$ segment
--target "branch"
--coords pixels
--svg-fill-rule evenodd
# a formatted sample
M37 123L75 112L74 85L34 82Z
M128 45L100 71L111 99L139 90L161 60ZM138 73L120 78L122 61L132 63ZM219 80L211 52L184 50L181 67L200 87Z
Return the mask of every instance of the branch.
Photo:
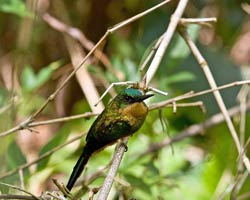
M164 101L152 104L149 107L149 111L159 109L166 107L172 107L174 102L180 101L186 99L195 97L207 94L212 92L216 90L220 90L228 88L235 86L250 84L250 80L246 81L237 81L229 84L223 85L213 89L210 89L202 91L196 93L190 92L186 94ZM21 169L24 169L32 165L49 156L56 151L57 151L67 145L81 138L84 134L81 135L76 137L64 144L55 148L50 151L49 151L35 160L31 162L24 164L13 170L1 175L0 178L1 179L5 177L10 176L16 173ZM49 120L38 122L34 122L29 125L29 127L33 127L35 126L48 124L77 119L85 117L89 117L97 114L89 113L86 113L82 114L68 117L51 120ZM198 102L194 104L192 103L176 104L176 107L191 106L203 106ZM231 115L230 112L234 112L231 114L235 116L234 111L229 110L229 115ZM173 141L177 140L178 141L183 138L178 139L178 137L174 139L173 140ZM15 127L12 129L17 129L20 127ZM166 145L167 145L169 141L165 141ZM22 126L21 129L23 129ZM188 136L183 136L186 137Z
M116 31L122 27L130 23L135 21L144 16L164 5L170 1L171 0L166 0L161 3L149 9L118 24L108 29L106 32L94 46L89 52L83 59L80 64L76 67L62 83L45 101L32 115L22 122L20 123L15 127L8 130L4 132L0 133L0 137L6 136L10 134L19 130L21 130L28 126L30 123L34 121L37 116L41 113L50 102L54 100L54 99L58 94L67 84L80 68L84 66L84 64L89 58L97 49L106 39L109 35L110 34Z
M81 137L87 133L84 133L70 140L65 143L54 148L49 151L48 151L41 156L34 160L28 163L21 165L17 168L15 169L0 175L0 179L10 176L16 173L20 170L22 170L29 167L30 166L37 163L38 162L53 154L55 152L59 150L69 144L81 138L83 138Z
M227 84L217 87L210 89L205 90L198 92L195 93L192 91L186 94L172 98L173 99L168 99L168 100L156 103L150 105L150 110L153 110L165 107L166 105L171 104L174 102L180 101L182 100L191 98L204 95L212 92L221 90L226 89L231 87L243 85L250 84L250 80L245 80L247 81L238 81L231 83Z
M168 138L161 143L149 148L151 149L146 152L145 155L163 147L172 143L175 142L182 140L184 138L196 135L201 132L204 128L207 128L222 122L224 119L222 114L221 113L216 115L209 120L207 120L204 124L194 125L171 140ZM107 199L110 190L115 176L117 172L120 163L125 149L124 149L123 145L120 145L114 155L114 159L110 168L110 170L104 182L98 197L97 200L106 199ZM227 88L234 86L248 84L250 83L250 81L239 81L233 83L227 84L220 87L215 88L203 91L196 93L191 92L175 98L162 102L151 105L149 108L151 110L157 109L168 106L168 104L181 100L206 94L212 92ZM240 109L237 107L228 112L232 115L234 115L238 113ZM142 154L137 157L139 158L143 156L144 156L144 154ZM202 104L198 103L199 107ZM197 103L193 105L197 106ZM250 103L248 105L250 108ZM124 144L127 144L127 140L126 143ZM185 103L184 106L186 106Z
M172 138L167 138L163 140L164 141L152 145L144 152L135 157L138 158L139 158L154 152L158 151L164 147L168 146L173 143L178 142L186 138L191 137L198 135L203 131L206 129L210 128L225 121L224 115L221 113L217 113L219 114L216 114L211 117L204 122L197 124L189 126L188 128L182 131L176 136ZM228 110L228 113L231 117L236 115L240 113L241 109L240 106L236 106ZM250 109L250 103L249 101L246 105L246 109Z
M39 200L41 199L37 197L31 193L23 189L16 186L10 185L11 184L2 183L0 182L1 185L7 186L16 190L18 190L27 194L31 196L24 195L26 196L22 195L17 195L15 196L20 196L27 197L22 199L30 199ZM13 195L6 194L2 194L4 195L6 199L11 199L10 197L12 196L12 200L13 198L14 200ZM1 200L1 196L0 194L0 198Z
M208 26L211 26L211 23L213 23L217 22L217 19L214 17L210 18L181 18L180 20L180 24L183 25L196 24Z
M145 83L146 88L149 84L154 75L158 68L163 57L170 42L172 38L183 13L188 2L188 0L180 0L174 13L171 17L171 19L167 29L164 35L160 45L156 52L154 57L147 71L145 76L143 78L142 83Z
M71 26L66 24L58 19L54 17L48 13L44 13L42 16L43 20L50 26L54 29L60 32L65 33L74 39L80 42L80 43L85 49L89 51L94 47L94 43L88 39L80 29ZM96 50L94 53L94 54L98 60L100 60L105 67L115 75L120 80L121 75L119 74L122 72L117 71L112 65L107 56L101 50L97 49Z
M171 1L172 0L166 0L150 8L145 11L134 16L126 20L121 22L110 28L109 28L107 32L113 33L114 32L124 26L130 23L135 21L144 16L157 9L161 7L167 3Z
M13 199L11 200L15 199L30 200L42 200L40 198L36 198L32 196L24 195L19 195L5 194L0 194L0 199Z
M139 154L136 158L140 158L151 153L159 150L164 147L176 142L180 141L188 137L192 137L197 135L201 133L204 130L211 127L223 122L225 119L222 113L220 113L213 116L209 119L204 122L199 124L193 125L183 131L172 139L167 138L161 142L156 144L154 144L147 149L144 153ZM107 199L110 190L114 179L121 161L122 157L124 153L125 149L124 145L119 145L117 150L114 155L114 159L110 168L108 175L105 180L98 196L97 200L106 199ZM237 107L230 108L228 112L230 116L232 116L237 115L240 111L241 110L240 106L235 106ZM249 101L246 105L246 109L250 109L250 103ZM124 143L127 144L127 138Z
M241 146L244 146L245 142L246 120L246 103L249 95L250 89L248 86L242 86L240 92L238 94L237 99L239 103L241 108L240 117L239 132L240 136L240 142ZM238 163L238 171L243 171L243 163L241 158Z
M243 148L240 143L237 133L233 124L229 116L228 112L221 95L219 91L215 90L213 93L219 107L224 116L226 122L237 149L238 153L242 159L244 164L246 168L249 172L250 174L250 162L245 153ZM190 36L189 36L185 27L181 27L179 30L181 35L189 47L194 56L204 72L205 75L211 88L213 89L217 88L217 86L209 67L208 64L200 52L198 48L194 42L192 40Z
M165 101L163 101L156 103L150 105L150 110L153 110L165 107L169 104L173 104L173 102L181 101L182 100L199 96L207 94L215 91L218 90L226 89L231 87L243 85L250 84L250 80L245 80L247 81L238 81L220 86L216 88L205 90L195 93L192 91L186 94L169 99ZM15 127L12 128L7 131L0 133L0 137L3 137L12 133L13 132L27 128L34 127L39 125L43 125L55 123L64 122L77 119L89 117L94 116L99 114L97 113L91 113L88 112L81 114L67 117L54 119L50 120L35 122L29 122L29 119L20 124ZM178 107L181 107L181 105L177 104Z
M117 149L114 155L112 163L107 176L98 194L97 200L103 200L107 199L109 193L111 189L111 187L117 172L121 161L124 153L126 151L127 147L128 137L124 138L120 144L121 145L117 145Z
M86 113L76 115L65 117L59 118L48 120L41 121L35 122L30 123L28 126L29 128L32 127L43 125L54 124L54 123L65 122L78 119L87 118L98 115L99 113L86 112Z

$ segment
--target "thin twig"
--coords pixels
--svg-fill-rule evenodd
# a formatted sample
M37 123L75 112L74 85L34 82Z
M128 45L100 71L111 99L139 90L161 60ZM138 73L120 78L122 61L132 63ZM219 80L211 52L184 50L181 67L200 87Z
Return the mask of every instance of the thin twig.
M17 190L21 191L31 196L32 197L34 198L32 199L40 200L40 198L29 192L19 187L4 183L0 182L1 185L4 185L14 189Z
M18 172L20 180L21 188L24 190L25 189L24 182L23 169L19 169Z
M99 115L97 114L99 113L95 113L87 112L82 114L76 115L75 115L67 117L58 118L54 119L41 121L28 123L25 122L24 124L26 124L25 126L21 124L7 131L0 133L0 137L3 137L13 132L21 130L32 127L43 125L53 124L54 123L65 122L77 119L86 118L93 116Z
M6 194L0 194L0 199L11 199L11 200L15 199L30 200L42 200L39 198L35 198L32 196L24 195L20 195Z
M236 197L239 193L243 186L243 185L248 178L249 174L247 170L246 169L244 173L239 173L236 177L236 181L235 179L236 184L235 184L233 189L230 195L231 198L229 199L236 199ZM238 197L237 200L239 199Z
M52 200L65 200L67 199L63 196L58 196L60 195L56 193L55 195L54 192L46 192L45 195L45 199Z
M171 144L179 141L184 139L185 138L192 137L198 135L204 131L202 130L205 130L216 125L221 123L225 121L224 115L221 113L217 113L219 114L216 114L211 117L204 122L197 124L189 126L188 128L180 132L179 134L172 138L171 139L169 138L164 139L163 141L152 145L145 151L137 156L135 157L138 158L139 158L149 154L153 152L155 152ZM240 106L236 106L228 110L229 117L230 116L234 116L240 113ZM249 109L250 107L250 103L249 101L246 105L246 108Z
M219 107L225 118L225 120L230 131L230 132L235 144L239 155L242 156L243 162L248 171L250 172L250 162L245 153L244 154L244 150L241 145L236 131L234 126L229 116L228 112L221 95L219 91L215 90L213 93ZM213 89L217 88L217 86L209 67L206 61L200 52L196 45L188 34L185 27L183 26L184 27L180 28L180 33L189 47L191 51L203 70L206 77L211 88Z
M4 132L0 133L0 137L3 137L8 135L19 130L21 130L28 126L31 122L33 122L36 117L41 113L50 102L54 100L54 99L62 89L66 86L69 81L75 74L84 64L89 58L96 50L106 39L109 35L110 34L116 31L122 27L146 15L164 5L170 1L171 0L166 0L161 3L155 6L124 21L108 29L106 32L84 58L82 61L68 76L61 84L45 101L32 115L22 122L15 127L8 130Z
M246 2L242 3L241 2L241 7L246 13L250 15L250 4L249 4Z
M172 0L166 0L150 8L145 11L134 16L122 22L117 24L114 26L110 28L109 27L109 32L112 33L115 31L128 24L135 21L144 16L161 7L167 3L171 1Z
M48 151L38 158L28 163L21 165L17 168L15 169L0 175L0 179L10 176L16 173L21 169L22 169L22 170L27 168L32 165L35 164L49 156L55 152L59 150L65 146L75 141L81 139L79 138L83 138L81 137L87 133L84 133L80 135L74 138L73 138L65 143L54 148L49 151Z
M152 58L158 48L162 41L164 35L162 35L157 41L151 49L151 50L141 65L139 71L141 71L141 73Z
M240 126L239 130L240 134L240 142L241 146L244 146L245 144L245 137L246 119L246 105L247 99L249 95L250 89L248 85L243 85L237 97L238 100L240 104L241 109L240 120ZM243 168L243 163L241 157L238 162L238 171L241 172L242 172Z
M97 170L93 173L88 176L86 176L82 179L81 179L75 183L75 186L79 186L80 184L82 186L80 190L74 195L72 199L78 199L89 189L88 185L89 185L95 180L97 179L95 178L101 177L105 177L105 175L104 170L108 168L111 164L111 161L110 163L100 169Z
M111 187L113 182L114 177L117 171L122 158L124 152L122 150L121 153L118 149L119 152L116 152L114 156L114 157L118 159L118 161L112 163L109 173L110 175L106 178L102 188L97 199L98 200L105 199L107 198ZM161 149L162 145L164 146L172 143L172 141L177 141L189 136L192 136L192 134L196 133L198 127L196 126L192 126L191 128L190 126L189 134L183 134L179 136L181 137L177 137L171 140L167 139L167 141L163 141L166 143L162 143L160 146ZM182 98L187 98L187 97L192 95L192 92L182 96ZM236 84L231 85L231 86L239 84L240 83L234 83ZM246 84L246 82L243 83ZM202 94L202 92L199 93ZM216 89L218 90L217 87ZM212 92L214 91L209 91ZM176 101L171 101L174 102ZM248 81L247 83L249 83ZM143 156L142 154L141 156ZM119 160L119 164L118 162ZM222 119L223 121L223 118Z
M185 131L181 132L181 134L175 138L171 140L167 139L162 142L163 143L155 146L160 146L157 148L161 148L176 141L182 140L184 138L189 137L195 135L203 130L203 128L205 129L222 122L223 120L222 114L218 114L218 116L216 116L216 115L209 120L204 123L205 124L196 125L192 126ZM235 86L246 84L250 84L250 81L239 81L232 83L221 86L215 89L211 89L195 93L191 92L174 98L169 100L156 103L149 106L149 109L152 110L158 109L168 106L166 107L171 107L172 102L180 101L185 99L202 95L212 92L215 90L220 90ZM27 168L32 165L49 156L56 151L69 144L81 138L84 134L81 135L76 137L64 144L55 148L41 156L35 160L33 161L20 166L18 168L1 175L0 179L5 177L10 176L18 172L19 169L23 169ZM35 122L29 125L33 126L40 125L41 125L59 122L61 120L59 119L54 119L56 120L51 120L39 122ZM93 115L95 114L90 113L86 113L78 116L78 115L65 118L62 118L62 120L68 120L77 119L83 117L88 117ZM234 108L229 110L230 117L231 116L235 115L239 112L237 108ZM190 104L177 104L177 107L188 106L190 106ZM250 107L249 103L246 105L248 109ZM188 134L184 133L186 132L190 133Z
M94 81L86 67L87 66L88 66L92 63L90 58L88 58L81 68L78 69L75 74L77 82L78 82L81 89L90 107L93 112L101 112L104 108L104 106L102 102L97 106L93 106L93 102L95 102L100 98L99 93L96 86ZM86 55L85 51L79 43L78 41L71 37L63 31L62 33L71 61L73 68L76 69L82 61ZM65 22L70 24L70 19L67 13L67 9L64 2L62 1L53 1L54 6L56 15L60 16L58 17L63 17ZM94 54L95 50L93 53Z
M89 51L94 47L94 43L91 41L87 39L87 38L81 30L77 28L70 26L57 19L53 16L48 13L44 13L42 16L43 20L54 29L63 33L65 33L76 40L79 41L84 48ZM119 72L115 69L114 68L108 58L103 52L98 49L95 50L94 54L98 60L99 59L102 63L107 69L115 74L118 78L119 80L120 74L119 76L120 72Z
M69 196L68 192L69 193L70 192L65 191L67 190L67 188L63 186L65 185L58 184L60 183L55 179L52 179L53 182L61 193L64 195ZM55 196L54 194L53 196Z
M250 83L250 79L249 81L239 81L221 86L216 88L217 89L211 89L195 93L191 92L185 94L171 99L153 104L149 105L149 110L153 110L158 109L165 107L171 107L172 102L175 102L189 98L195 97L209 93L213 92L215 90L220 90L232 87L241 85L248 84ZM42 121L40 122L34 122L29 125L31 127L35 126L48 124L77 119L85 117L89 117L97 114L89 113L84 113L84 114L67 117L58 119ZM20 169L23 169L28 167L38 162L48 156L52 154L48 152L47 151L48 155L44 155L33 161L22 166L20 166ZM196 106L201 106L201 103L197 102L198 103L184 103L176 104L177 107ZM18 170L19 168L18 168L0 176L0 179L4 177L9 176L15 174ZM65 144L62 145L66 145L82 137L82 135L79 136L69 141ZM52 148L52 153L57 150L53 149ZM64 146L59 146L58 150ZM14 127L17 128L19 127Z
M211 198L211 199L222 200L226 199L226 198L232 191L236 183L236 182L231 180L232 178L232 177L228 169L224 169L222 175L221 175L214 192ZM225 189L225 184L227 185Z
M225 89L236 86L245 85L250 83L250 80L245 80L247 81L238 81L223 85L215 88L209 89L194 93L193 91L190 92L186 94L172 98L173 99L168 99L168 100L156 103L150 105L150 110L153 110L158 109L164 107L168 104L172 104L174 102L178 101L195 97L203 95L216 91Z
M217 19L214 17L210 18L181 18L180 20L180 24L184 25L195 24L203 25L208 26L210 27L211 25L211 23L213 23L217 22Z
M246 200L250 198L250 192L247 192L238 196L237 200Z
M10 97L12 98L8 101L6 105L0 108L0 114L2 114L8 110L8 109L12 108L12 107L17 105L18 103L18 96L17 95L12 97Z
M160 45L156 52L154 57L141 83L143 84L145 83L146 88L149 84L154 75L158 68L162 59L171 40L173 36L178 24L181 17L182 16L186 6L188 2L188 0L180 0L175 11L171 17L171 19L168 27L164 35Z
M231 83L223 85L213 89L209 89L205 90L195 93L192 91L186 94L169 99L165 101L163 101L156 103L150 105L150 110L153 110L161 108L166 107L166 105L171 104L174 102L180 101L182 100L191 98L207 94L217 90L221 90L236 86L250 84L250 80L245 80L247 81L238 81ZM22 124L18 125L7 131L0 133L0 137L3 137L13 132L24 129L28 127L33 127L41 125L51 124L56 123L69 121L77 119L90 117L93 116L98 115L98 113L91 113L88 112L81 114L67 117L49 120L35 122L29 123L25 122Z
M42 125L55 124L53 123L67 122L73 120L79 119L93 117L91 116L96 116L101 113L98 113L87 112L85 113L76 115L65 117L59 118L48 120L33 122L28 125L28 127L33 127Z
M93 49L89 52L79 65L79 66L72 71L69 75L62 83L45 101L32 115L15 127L11 129L0 134L0 137L6 136L16 131L21 130L28 126L29 123L33 122L36 117L42 112L49 102L51 102L57 95L66 85L69 81L82 66L89 57L98 47L105 39L107 37L108 31L96 44Z

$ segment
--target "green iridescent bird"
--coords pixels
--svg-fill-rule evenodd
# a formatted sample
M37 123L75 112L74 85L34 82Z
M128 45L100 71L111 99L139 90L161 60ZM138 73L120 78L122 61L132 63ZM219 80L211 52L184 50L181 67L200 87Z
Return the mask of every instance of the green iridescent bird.
M87 135L86 140L86 144L79 159L74 167L66 187L70 191L74 185L76 181L81 174L88 160L93 153L103 149L108 145L115 143L119 139L131 135L139 129L142 125L145 119L148 112L148 106L142 101L152 96L152 94L144 95L138 90L132 88L128 88L119 93L108 105L104 110L97 118L92 125Z

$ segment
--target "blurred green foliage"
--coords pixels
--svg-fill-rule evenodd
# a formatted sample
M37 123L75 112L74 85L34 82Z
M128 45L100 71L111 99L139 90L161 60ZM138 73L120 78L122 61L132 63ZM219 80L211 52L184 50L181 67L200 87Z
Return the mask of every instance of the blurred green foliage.
M46 10L52 15L61 20L67 15L70 20L69 25L79 28L91 41L96 42L107 28L128 18L158 3L159 1L128 0L122 1L109 0L103 1L90 1L86 0L68 1L54 0L48 5L44 3L37 5L38 11L30 10L29 1L13 0L5 0L0 2L0 61L2 66L1 70L0 95L0 130L4 131L26 118L39 108L47 97L52 94L55 90L69 74L70 55L63 39L63 34L48 26L41 16ZM230 199L231 187L235 180L238 173L237 168L238 157L236 149L227 127L224 123L205 130L202 135L187 138L144 156L139 156L155 143L174 137L191 125L203 122L219 110L212 93L183 102L203 101L207 112L203 113L199 108L189 107L177 109L177 113L173 113L172 108L162 108L162 115L167 122L166 129L162 128L158 111L150 112L143 127L134 135L129 140L128 148L118 172L117 178L109 199L128 199L132 198L148 200L155 199L183 199L202 200L219 199L223 194L226 199ZM114 71L121 73L124 80L139 81L147 68L140 72L139 68L159 37L166 29L177 3L173 2L124 27L119 31L109 36L103 50L114 68L110 70L97 61L88 66L88 69L101 94L105 89L103 81L116 82L120 80ZM243 28L249 21L249 16L241 10L240 2L228 1L190 1L184 17L200 17L211 11L207 17L218 16L218 22L207 31L196 25L189 26L188 32L196 42L209 65L218 85L229 83L242 79L240 72L240 64L235 64L231 56L230 51L241 36ZM168 97L156 94L147 104L153 103L183 94L191 90L198 91L210 89L202 70L190 52L182 38L176 33L173 38L168 49L152 82L152 86L169 93ZM21 145L19 136L24 132L17 133L1 138L0 159L2 166L0 170L0 175L18 167L26 162L32 151L36 156L41 156L62 144L72 137L88 131L95 118L80 119L49 126L35 127L39 133L35 139ZM65 183L85 143L83 139L65 147L37 163L34 168L25 170L24 179L28 190L37 187L35 192L55 189L51 184L52 177L57 175L59 182ZM38 120L44 120L84 113L90 111L90 107L81 90L76 79L72 79L55 100L43 112ZM107 165L112 158L115 146L111 146L91 158L82 177L87 177ZM229 107L237 104L237 95L240 89L236 87L221 91L226 104ZM15 88L9 88L10 81L6 78L11 76L11 71L3 60L11 54L9 61L16 67L19 86ZM103 183L104 177L100 175L87 186L91 188L98 187ZM15 175L2 180L5 182L18 185L20 181L19 176ZM242 186L236 196L246 193L250 185L248 178ZM67 8L65 12L61 12L61 16L57 16L55 10L63 4ZM20 32L30 30L27 40L22 39ZM204 38L212 37L211 42L205 43L201 33L209 34ZM249 133L249 115L248 113L245 133ZM235 125L238 132L239 126L239 120L235 116ZM34 21L28 27L21 25L30 20ZM6 187L0 185L0 191L7 193ZM106 105L110 99L108 95L103 101ZM27 41L27 46L20 45L21 41ZM28 138L34 133L24 135ZM122 87L117 87L115 91L119 91ZM250 134L245 135L246 140ZM83 198L87 198L87 192ZM29 147L30 143L35 146Z
M61 64L61 62L60 61L56 61L47 66L42 68L37 75L34 72L33 68L29 66L26 66L23 70L21 76L21 80L22 88L27 91L31 91L37 89L48 81L51 77L53 73Z
M28 11L25 5L25 2L21 0L1 0L0 7L0 11L3 12L13 14L20 17L31 17L33 16L31 12Z

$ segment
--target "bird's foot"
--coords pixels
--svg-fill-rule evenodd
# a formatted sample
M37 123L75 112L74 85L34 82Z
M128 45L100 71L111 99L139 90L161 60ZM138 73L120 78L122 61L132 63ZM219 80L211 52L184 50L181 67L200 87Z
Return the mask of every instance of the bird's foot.
M122 142L121 141L121 146L123 146L125 150L123 151L126 152L128 151L128 147L126 143Z

